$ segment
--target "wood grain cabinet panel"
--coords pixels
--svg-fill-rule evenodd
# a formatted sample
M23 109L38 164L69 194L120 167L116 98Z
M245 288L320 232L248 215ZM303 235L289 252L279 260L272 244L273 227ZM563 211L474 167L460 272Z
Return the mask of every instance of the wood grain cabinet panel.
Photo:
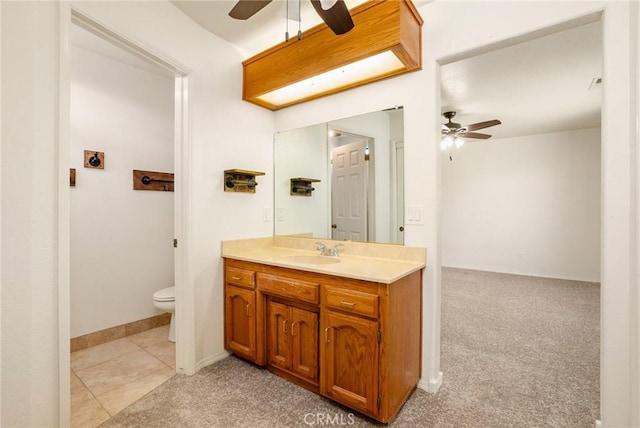
M256 324L254 315L255 307L255 292L229 285L225 286L225 347L229 350L237 354L253 361L256 357Z
M268 320L269 324L267 330L268 363L274 366L289 372L313 383L317 383L318 377L318 314L316 313L272 301L268 302Z
M304 378L313 382L318 382L318 314L316 313L296 308L291 308L292 326L291 324L292 350L292 371L296 374Z
M378 322L331 311L325 311L323 315L322 329L324 333L324 358L322 362L322 373L321 393L350 407L368 414L378 414L378 400L379 371Z
M365 293L336 287L326 286L323 295L323 305L344 311L375 318L378 318L378 308L379 296L376 294Z
M242 287L251 288L251 289L255 288L255 272L243 269L231 267L228 267L225 271L225 279L226 283L231 284Z

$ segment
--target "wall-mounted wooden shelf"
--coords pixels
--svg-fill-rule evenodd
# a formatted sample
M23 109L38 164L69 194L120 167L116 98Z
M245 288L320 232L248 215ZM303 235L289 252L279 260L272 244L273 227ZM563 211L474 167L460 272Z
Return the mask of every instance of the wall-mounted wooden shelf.
M312 196L312 192L316 189L312 185L312 183L320 182L322 180L310 178L299 177L295 178L290 178L290 194L293 196Z
M153 171L133 170L133 190L169 191L174 192L174 173L159 172Z
M240 169L230 169L224 171L224 192L235 192L254 193L257 185L256 176L261 176L266 174L263 172Z

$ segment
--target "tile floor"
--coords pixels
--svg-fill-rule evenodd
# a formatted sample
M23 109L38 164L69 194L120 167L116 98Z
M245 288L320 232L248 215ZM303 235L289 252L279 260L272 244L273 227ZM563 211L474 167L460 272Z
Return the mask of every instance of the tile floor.
M156 328L72 353L71 358L71 427L76 428L94 428L157 387L175 374L175 344L167 340L169 325Z

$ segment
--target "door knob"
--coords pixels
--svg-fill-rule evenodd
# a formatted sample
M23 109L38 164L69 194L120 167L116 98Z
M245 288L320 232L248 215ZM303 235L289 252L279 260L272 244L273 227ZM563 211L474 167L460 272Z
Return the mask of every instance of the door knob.
M400 226L399 229L400 232L403 232L404 231L404 227L402 226Z
M337 229L337 224L333 224L332 223L331 228L336 229Z

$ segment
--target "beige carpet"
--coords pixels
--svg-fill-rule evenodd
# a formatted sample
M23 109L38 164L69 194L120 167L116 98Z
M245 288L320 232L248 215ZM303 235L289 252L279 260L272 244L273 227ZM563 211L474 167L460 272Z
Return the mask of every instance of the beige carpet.
M599 416L599 284L538 278L455 269L444 269L442 293L442 348L441 369L444 373L444 384L436 396L417 389L391 426L399 427L592 427ZM377 426L381 425L234 357L230 357L202 370L192 377L176 376L102 425L108 427L244 427Z

